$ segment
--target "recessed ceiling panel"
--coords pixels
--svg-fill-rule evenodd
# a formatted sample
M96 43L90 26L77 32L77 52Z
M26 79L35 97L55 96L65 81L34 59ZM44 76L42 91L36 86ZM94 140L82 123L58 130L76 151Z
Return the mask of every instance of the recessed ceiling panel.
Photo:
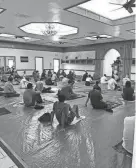
M127 17L133 15L135 15L136 13L136 9L135 7L131 7L131 9L127 5L123 7L127 2L127 0L93 0L86 2L82 4L78 5L78 7L88 10L97 14L104 17L109 19L114 20ZM134 6L133 0L128 0L131 1L132 1L132 6ZM131 10L132 8L132 11L129 10Z
M78 28L62 24L58 23L31 23L20 27L20 29L27 33L40 35L51 36L55 36L53 35L60 36L64 36L78 33Z

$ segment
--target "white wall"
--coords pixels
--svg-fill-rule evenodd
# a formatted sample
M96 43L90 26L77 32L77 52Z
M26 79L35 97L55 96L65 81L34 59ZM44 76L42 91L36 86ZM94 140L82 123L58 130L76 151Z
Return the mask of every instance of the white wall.
M95 65L79 64L71 64L63 63L61 66L62 69L69 69L65 72L68 73L70 69L75 71L76 74L77 75L83 75L85 70L89 70L93 72L89 72L92 76L94 73L95 69ZM96 52L94 51L82 51L78 52L70 52L64 53L62 58L64 59L62 60L66 60L75 59L77 57L79 59L95 59L95 56ZM77 70L83 70L81 71L76 71Z
M20 70L20 69L24 70L26 69L30 70L35 69L35 59L36 55L38 57L43 57L44 63L44 69L54 68L53 67L53 60L54 58L61 59L62 57L62 53L52 52L46 51L42 51L28 50L18 49L4 48L0 48L0 56L15 56L16 58L16 69ZM25 62L20 62L20 56L28 56L28 58L29 62L23 63Z

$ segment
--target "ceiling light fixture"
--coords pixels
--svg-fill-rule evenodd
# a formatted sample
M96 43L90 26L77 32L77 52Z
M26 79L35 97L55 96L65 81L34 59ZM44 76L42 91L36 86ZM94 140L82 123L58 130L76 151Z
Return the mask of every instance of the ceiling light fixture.
M85 37L85 39L90 40L94 40L92 41L97 40L96 38L92 37Z
M55 36L59 36L59 37L67 35L77 34L78 32L78 28L72 26L66 25L59 23L52 23L54 22L50 23L48 22L49 23L45 22L47 23L30 23L26 25L24 25L20 27L18 27L26 33L34 34L38 35L51 36L51 37Z
M56 26L52 23L50 24L51 23L46 23L45 26L45 30L42 31L43 35L49 36L53 36L57 34Z
M13 38L15 38L15 35L10 34L6 34L2 33L1 35L0 33L0 37Z
M4 12L5 10L6 9L0 8L0 14Z
M85 39L89 40L93 40L104 39L112 38L112 36L103 34L104 35L97 35L89 37L85 37Z

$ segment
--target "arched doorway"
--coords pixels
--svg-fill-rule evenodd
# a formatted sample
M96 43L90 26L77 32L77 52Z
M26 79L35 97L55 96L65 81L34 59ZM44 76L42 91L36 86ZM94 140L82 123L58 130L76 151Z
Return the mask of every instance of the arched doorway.
M110 49L106 54L104 57L103 68L103 74L107 74L105 75L110 76L112 75L112 67L111 66L117 58L118 57L120 57L120 53L115 49Z

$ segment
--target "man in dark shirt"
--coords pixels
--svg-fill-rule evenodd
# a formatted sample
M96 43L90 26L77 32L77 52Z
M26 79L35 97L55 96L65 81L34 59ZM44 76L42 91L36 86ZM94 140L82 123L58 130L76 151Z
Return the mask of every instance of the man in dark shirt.
M96 81L96 84L92 87L95 88L97 91L98 89L101 93L101 89L99 85L99 81Z
M123 92L122 96L124 100L131 101L135 100L134 90L131 86L131 82L129 81L127 81L124 88L123 87Z
M89 100L90 98L90 101L94 109L105 109L106 111L113 112L113 111L103 100L103 98L99 89L95 87L94 86L93 90L90 91L88 95L88 97L85 104L86 107Z
M86 81L86 79L88 76L88 74L86 70L85 73L83 76L82 81Z
M61 88L63 89L59 90L58 95L61 94L63 94L65 96L66 100L71 100L76 98L77 96L78 95L74 93L72 88L73 84L69 82L71 82L69 79L68 84L68 85Z

